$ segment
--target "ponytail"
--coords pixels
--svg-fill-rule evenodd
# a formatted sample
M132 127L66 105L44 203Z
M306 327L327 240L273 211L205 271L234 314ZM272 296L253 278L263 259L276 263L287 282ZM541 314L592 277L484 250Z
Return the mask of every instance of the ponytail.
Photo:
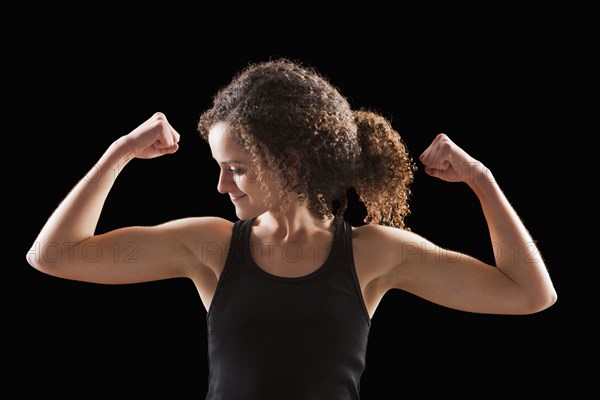
M388 120L375 112L363 110L353 111L358 130L358 137L362 152L362 169L359 173L355 185L355 189L359 198L366 208L367 214L364 223L392 226L406 229L404 219L409 213L408 199L411 192L409 187L413 180L416 169L416 165L409 155L406 147L397 131L395 131Z

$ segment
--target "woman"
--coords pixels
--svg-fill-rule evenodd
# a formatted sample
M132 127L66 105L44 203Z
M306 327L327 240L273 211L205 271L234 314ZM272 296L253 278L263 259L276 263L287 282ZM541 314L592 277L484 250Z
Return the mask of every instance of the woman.
M159 225L125 227L96 235L95 231L101 210L115 179L132 158L149 159L177 152L179 135L163 113L156 113L134 130L111 144L92 171L74 187L44 225L26 259L37 270L62 278L106 284L125 284L181 277L191 278L207 311L210 374L207 399L327 398L332 399L358 399L371 319L386 292L399 288L445 307L476 313L503 314L530 314L549 308L558 298L536 244L486 167L441 133L418 158L428 174L443 180L466 183L479 198L494 247L520 257L502 257L502 251L495 251L495 266L437 245L407 228L404 223L415 165L402 140L386 118L368 110L352 110L347 100L319 72L290 60L280 59L249 65L215 95L212 107L200 115L198 127L220 169L217 191L229 195L239 220L234 222L216 217L192 217L169 221ZM348 192L354 190L368 211L365 224L355 228L344 220ZM131 248L127 259L114 259L114 244Z

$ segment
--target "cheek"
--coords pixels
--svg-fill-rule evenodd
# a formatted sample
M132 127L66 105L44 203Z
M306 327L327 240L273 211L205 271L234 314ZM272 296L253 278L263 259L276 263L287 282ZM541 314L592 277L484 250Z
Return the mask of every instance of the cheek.
M251 164L247 166L246 172L244 175L244 180L248 183L257 183L258 179L258 172L256 166L253 164Z
M257 192L261 190L262 183L259 180L257 169L249 166L243 176L237 177L237 186L245 192ZM264 177L264 171L263 174Z
M268 170L261 171L261 179L259 179L257 170L254 168L248 167L244 175L236 178L236 183L239 189L245 193L257 195L264 195L265 193L263 183L266 184L266 190L275 193L277 186L274 179L274 174Z
M245 173L244 175L235 177L235 182L238 188L245 193L252 193L260 189L260 185L257 180L256 176L251 174Z

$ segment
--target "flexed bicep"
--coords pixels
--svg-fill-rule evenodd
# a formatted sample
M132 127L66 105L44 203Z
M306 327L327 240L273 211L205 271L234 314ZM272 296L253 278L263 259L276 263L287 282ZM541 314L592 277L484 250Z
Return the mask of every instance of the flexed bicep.
M391 269L387 278L392 288L402 289L441 306L469 312L501 314L521 314L522 305L519 286L500 270L493 266L464 253L440 247L421 237L418 242L402 243L403 251L402 260L395 268Z
M26 257L30 264L39 270L55 272L58 265L70 268L71 264L65 261L64 256L55 256L52 250L56 249L61 254L69 254L84 260L83 255L73 251L87 243L87 250L92 251L96 248L106 254L110 253L110 244L106 244L94 236L102 209L111 188L125 166L134 158L150 158L177 151L179 136L162 113L156 113L126 135L121 137L111 144L91 170L71 190L48 219L40 231ZM42 250L50 248L50 253Z

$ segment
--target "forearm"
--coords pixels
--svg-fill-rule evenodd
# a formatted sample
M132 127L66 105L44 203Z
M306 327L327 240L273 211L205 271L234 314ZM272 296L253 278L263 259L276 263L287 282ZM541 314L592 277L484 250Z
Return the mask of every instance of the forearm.
M98 162L73 188L55 210L42 228L34 243L35 248L44 247L50 244L61 247L73 245L93 236L105 201L118 175L124 167L134 156L127 152L124 139L119 139L112 144L102 156Z
M515 210L512 206L489 170L482 166L480 172L473 175L473 179L467 182L479 198L489 230L497 268L523 289L546 296L554 297L555 293L545 263L537 245Z

